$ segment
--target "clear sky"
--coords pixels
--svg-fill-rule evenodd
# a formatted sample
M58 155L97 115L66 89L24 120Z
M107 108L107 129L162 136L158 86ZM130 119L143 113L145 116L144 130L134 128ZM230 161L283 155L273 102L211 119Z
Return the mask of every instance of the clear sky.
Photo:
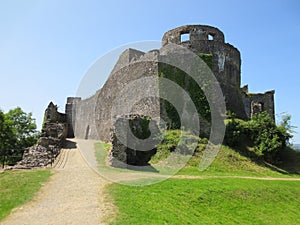
M300 0L258 0L244 1L236 0L216 1L188 0L184 1L174 0L147 0L106 1L88 0L84 1L70 0L0 0L0 108L5 111L18 106L22 108L27 112L32 112L40 128L44 111L50 101L55 102L63 112L67 96L74 96L82 78L89 67L95 60L109 51L121 45L131 42L150 40L161 40L163 33L171 29L185 24L203 24L215 26L224 32L226 41L232 44L240 50L242 59L242 84L249 84L250 92L263 92L267 90L275 89L276 111L277 115L284 112L292 115L292 125L297 126L294 142L300 143L300 106L299 102L300 94L299 82L300 78L299 70L300 48ZM103 83L108 75L100 75Z

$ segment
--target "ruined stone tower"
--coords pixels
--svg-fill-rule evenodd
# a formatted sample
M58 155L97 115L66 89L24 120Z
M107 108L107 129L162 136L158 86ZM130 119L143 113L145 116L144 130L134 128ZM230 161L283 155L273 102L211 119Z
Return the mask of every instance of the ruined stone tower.
M236 114L237 117L244 119L250 118L255 113L266 111L274 118L274 91L269 91L264 93L254 94L248 92L248 86L241 88L241 60L239 50L230 44L225 42L224 35L219 29L214 27L201 25L188 25L173 29L165 33L162 39L162 47L166 46L170 44L182 45L198 55L203 54L209 54L211 58L211 69L216 78L219 83L225 99L226 109ZM104 86L88 99L82 100L78 98L73 100L69 97L66 109L67 109L68 121L72 123L69 135L74 134L77 138L96 139L100 139L107 142L110 138L110 130L113 125L114 115L111 114L113 105L123 87L130 82L143 77L151 77L155 79L159 76L159 64L160 50L153 50L146 53L133 49L127 49L120 55L119 59ZM156 99L146 99L138 103L132 110L132 113L156 117L160 116L162 111L160 102ZM151 92L154 87L145 87L144 92ZM146 61L143 59L151 59Z
M162 43L163 46L171 43L185 46L191 50L196 54L204 53L212 55L212 70L220 85L224 95L227 109L233 111L239 118L246 118L240 90L241 83L240 70L241 65L240 52L233 46L224 42L224 34L218 29L213 27L200 25L190 25L186 26L182 26L166 32L163 38ZM186 39L182 39L185 35Z

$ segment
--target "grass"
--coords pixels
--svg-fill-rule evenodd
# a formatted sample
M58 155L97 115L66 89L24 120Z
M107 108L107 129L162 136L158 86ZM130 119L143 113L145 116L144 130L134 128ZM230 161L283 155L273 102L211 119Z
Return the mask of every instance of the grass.
M204 144L199 144L196 152L187 163L177 174L183 175L214 176L242 176L265 177L300 177L300 153L288 149L282 154L285 154L283 158L286 158L286 162L283 162L281 168L266 163L257 159L252 159L242 154L242 153L227 146L222 146L216 158L208 168L204 171L199 171L199 165L201 160L204 147ZM129 170L118 168L113 168L106 165L105 162L108 152L111 147L111 144L103 143L95 143L95 153L98 163L98 168L101 170L106 170L122 172L125 172ZM162 169L164 167L159 164L161 159L167 158L170 154L169 148L173 148L177 144L176 142L168 141L165 145L161 146L157 153L150 162L153 167L158 170L160 174L168 174L169 171ZM134 172L132 169L130 172Z
M154 185L139 187L133 187L116 184L109 185L109 189L119 210L116 219L110 224L219 224L300 224L299 210L300 206L300 182L294 181L264 181L241 179L228 179L230 178L216 179L211 178L209 179L170 179Z
M300 160L296 156L300 157L300 154L289 150L285 154L289 156L285 159L290 163L285 162L286 165L281 168L277 167L278 166L268 164L262 160L254 159L245 156L239 152L227 146L222 146L216 158L212 163L208 169L204 171L199 171L198 167L202 156L201 152L196 153L190 160L187 164L178 174L201 175L213 175L236 176L257 176L261 177L265 176L272 177L299 177L300 167ZM289 158L293 156L293 160ZM290 169L294 167L294 170Z
M47 181L51 174L49 170L34 170L32 171L6 171L0 174L0 221L6 217L10 213L12 209L28 202L32 199L43 183Z
M262 176L281 177L300 176L300 153L288 148L282 151L280 158L283 159L281 163L277 165L272 165L267 163L253 151L252 147L247 147L245 143L241 147L234 149L224 145L220 149L219 153L207 170L203 171L199 171L199 165L201 161L205 147L208 139L196 137L186 132L181 133L181 130L168 130L162 143L158 146L156 155L151 159L150 164L162 173L166 172L160 168L167 167L167 163L164 162L174 151L176 147L193 155L182 169L178 172L179 174L194 175L215 175L238 176ZM196 149L194 153L189 153L189 149ZM180 141L180 135L182 135L182 139ZM163 163L166 165L161 166Z
M129 186L117 184L109 184L107 188L117 209L116 217L110 224L184 224L284 224L300 224L299 210L300 206L300 181L257 180L234 178L226 178L225 176L278 177L299 177L300 165L300 154L290 149L282 152L286 161L282 162L280 167L268 164L261 160L249 157L243 151L222 146L216 158L207 170L199 171L198 167L203 154L204 143L200 143L196 152L177 174L202 176L197 179L187 179L188 177L180 179L172 178L149 186ZM153 167L154 165L170 156L170 150L178 143L176 139L170 138L164 146L160 146L158 153L151 161ZM106 145L106 149L100 146L104 145L100 143L95 145L100 167L107 168L105 161L110 145ZM128 181L131 185L135 182L140 185L142 180ZM224 176L223 178L217 178L212 176ZM126 172L126 168L119 171ZM170 135L177 136L174 132ZM158 171L163 174L166 171Z
M124 172L128 171L127 169L111 167L106 164L106 160L110 150L112 146L110 143L101 142L97 142L94 146L95 150L95 154L96 160L98 164L97 169L103 172Z
M107 168L106 163L106 159L109 151L111 147L111 144L102 142L96 142L94 146L95 150L95 154L96 160L98 163L98 167L99 169L103 169Z

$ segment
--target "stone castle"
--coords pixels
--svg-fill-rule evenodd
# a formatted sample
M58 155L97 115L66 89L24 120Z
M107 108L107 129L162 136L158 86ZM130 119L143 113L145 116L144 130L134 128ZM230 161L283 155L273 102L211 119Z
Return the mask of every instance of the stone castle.
M210 56L211 64L211 69L220 85L225 101L226 109L232 112L239 118L245 119L250 118L255 113L266 111L274 118L274 90L263 93L248 93L248 85L241 87L241 60L239 50L230 44L225 42L223 33L217 28L209 26L199 25L188 25L173 29L165 33L162 39L162 47L172 44L179 45L185 47L198 55L205 54ZM115 121L113 120L119 115L113 115L113 103L124 86L132 81L145 77L150 77L155 79L159 76L160 68L160 64L158 59L168 53L161 50L153 50L145 53L134 49L127 49L120 55L116 64L104 86L88 99L82 99L79 97L68 97L66 107L66 115L68 126L68 137L74 137L86 139L96 139L106 141L110 141L111 137L111 130ZM131 113L134 114L147 115L153 118L161 116L164 112L163 105L159 99L145 99L133 106ZM149 91L156 87L145 87L145 92ZM187 91L190 87L186 86Z

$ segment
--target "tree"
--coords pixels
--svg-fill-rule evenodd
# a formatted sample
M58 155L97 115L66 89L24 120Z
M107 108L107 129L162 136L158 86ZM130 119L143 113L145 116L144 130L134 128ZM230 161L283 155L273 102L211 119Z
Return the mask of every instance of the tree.
M32 113L26 113L19 107L11 110L5 114L0 109L0 159L2 162L2 166L6 163L10 164L10 163L14 164L16 161L21 159L25 148L29 147L35 144L39 137L39 133L36 129L36 125L35 120L32 116Z
M291 115L290 115L283 113L281 115L281 121L278 127L279 133L280 133L280 137L283 143L283 145L290 145L289 140L293 137L294 129L298 127L296 127L291 125Z
M10 124L12 128L16 141L13 146L16 149L23 149L31 146L35 144L38 138L39 134L36 129L36 125L35 120L36 119L32 118L32 113L26 113L19 107L16 108L11 110L6 114L6 116L8 121L10 121Z
M6 119L8 118L6 116L0 109L0 158L2 162L2 166L4 166L5 160L5 155L6 157L9 153L9 151L13 148L15 141L16 143L16 138L13 131L11 121Z

